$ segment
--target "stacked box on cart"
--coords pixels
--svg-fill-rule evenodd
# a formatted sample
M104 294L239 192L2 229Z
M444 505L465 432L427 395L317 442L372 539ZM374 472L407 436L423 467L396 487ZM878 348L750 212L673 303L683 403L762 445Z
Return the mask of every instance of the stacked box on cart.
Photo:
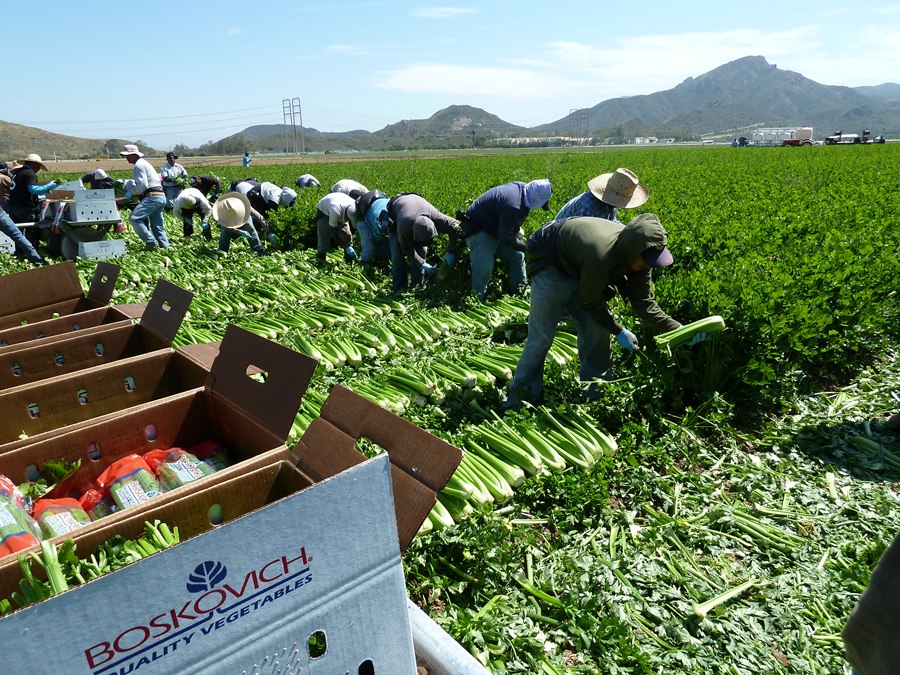
M246 471L219 472L144 504L98 521L73 533L79 555L87 556L114 533L130 539L139 536L146 521L157 519L179 528L183 543L148 559L0 619L5 663L14 670L35 662L49 672L92 673L144 672L148 673L291 672L416 673L400 554L419 527L462 457L458 449L338 385L292 452L283 446L267 454L271 463L246 461ZM264 383L248 376L246 340L262 340L230 325L205 388L127 412L137 426L153 418L162 446L210 435L225 435L232 444L251 443L259 435L284 439L290 427L288 396L279 396L279 427L259 431L260 414L272 415L270 394L260 395L280 372L284 378L276 391L311 374L303 359L295 366L250 359L267 376ZM120 446L126 437L142 438L141 430L129 433L111 421L82 428L72 442L83 445L90 437L107 449ZM0 567L0 598L15 588L18 566L7 559ZM387 452L368 461L356 450L357 433L382 444ZM48 457L65 446L63 437L47 442L61 445L21 448L24 460ZM21 638L52 619L55 628L52 646ZM86 607L103 608L81 621ZM233 398L238 395L255 408L247 410Z
M17 347L0 350L0 390L31 383L169 347L178 331L192 299L192 293L160 278L139 324L121 322L87 331L80 331L74 334L69 333L24 344Z
M38 267L0 277L0 330L78 313L108 305L111 301L120 270L119 266L104 262L98 263L88 292L84 294L74 262L68 261L62 263Z

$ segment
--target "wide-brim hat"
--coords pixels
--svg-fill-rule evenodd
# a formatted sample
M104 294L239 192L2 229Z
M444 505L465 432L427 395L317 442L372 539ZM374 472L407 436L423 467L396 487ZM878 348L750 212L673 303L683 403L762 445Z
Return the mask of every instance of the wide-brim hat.
M48 170L46 166L42 161L41 157L37 154L31 153L24 158L23 163L30 163L37 164L41 170Z
M126 157L131 155L135 155L139 157L143 157L143 154L138 148L135 144L126 144L120 152L120 155Z
M237 192L228 192L218 198L213 207L213 212L214 216L221 226L228 229L237 229L241 227L250 220L250 217L252 208L249 200L244 194Z
M623 168L618 168L615 172L602 174L588 181L588 187L592 194L600 200L614 207L631 208L644 204L649 198L649 190L639 182L638 177L630 170Z

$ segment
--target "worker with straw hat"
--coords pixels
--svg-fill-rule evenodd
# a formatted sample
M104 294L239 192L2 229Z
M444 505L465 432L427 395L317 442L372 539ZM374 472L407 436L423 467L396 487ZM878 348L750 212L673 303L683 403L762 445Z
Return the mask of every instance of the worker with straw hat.
M618 222L616 215L616 208L633 208L643 205L649 198L649 190L639 182L638 177L627 168L619 168L614 172L602 174L588 181L588 191L573 198L562 207L553 220L559 221L571 217L596 217Z
M228 253L232 239L239 237L246 238L252 250L260 255L264 254L263 247L258 234L252 223L253 211L249 200L244 194L237 192L228 192L217 199L213 206L213 215L221 227L218 250Z

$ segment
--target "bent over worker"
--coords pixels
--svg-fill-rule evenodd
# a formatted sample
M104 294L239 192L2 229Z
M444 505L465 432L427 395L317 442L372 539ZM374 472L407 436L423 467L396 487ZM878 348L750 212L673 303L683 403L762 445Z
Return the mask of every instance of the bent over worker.
M637 317L661 332L677 329L681 324L663 311L654 299L651 283L651 269L672 265L673 258L667 246L668 235L655 214L640 214L626 225L600 218L580 217L551 222L534 232L526 243L527 272L531 278L531 298L526 341L503 409L518 408L523 401L537 402L542 395L544 364L559 322L568 313L576 324L581 381L589 382L612 378L611 335L624 350L635 351L638 347L637 337L616 320L607 303L609 285L617 285L623 289ZM594 383L587 388L587 398L597 397L596 389Z
M528 182L511 182L491 188L476 199L465 212L459 214L469 251L472 271L471 289L482 302L486 299L488 284L492 275L496 257L507 266L509 290L514 293L526 285L525 244L519 231L532 209L548 209L553 187L547 178ZM448 253L443 260L451 268L456 264L455 256Z

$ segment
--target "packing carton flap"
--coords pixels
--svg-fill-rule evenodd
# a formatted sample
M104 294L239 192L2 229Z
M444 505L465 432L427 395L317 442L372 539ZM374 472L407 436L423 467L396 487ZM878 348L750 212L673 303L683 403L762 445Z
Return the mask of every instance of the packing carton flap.
M99 261L97 265L93 278L88 290L87 297L95 306L100 306L109 304L113 296L116 282L120 272L120 266L103 261Z
M67 262L34 268L4 276L0 282L0 316L5 316L67 300L77 299L83 297L83 292L74 263L68 260Z
M435 502L437 492L444 487L462 459L462 451L338 384L330 393L318 416L310 425L294 449L298 468L317 481L366 460L356 449L356 438L366 437L385 449L390 460L399 540L403 551L415 536Z
M339 384L333 388L320 411L320 416L354 439L361 437L369 438L388 452L393 465L401 468L417 480L436 492L443 488L461 460L462 452L447 442L344 387Z
M246 411L256 420L276 434L282 441L287 438L301 402L318 362L310 357L266 339L231 323L227 328L207 381L208 388ZM264 372L264 378L251 377L258 371Z
M139 303L126 303L113 305L115 308L123 314L133 319L140 319L147 305L146 301Z
M142 314L140 325L160 338L163 344L171 345L181 325L193 298L194 294L164 279L160 278L157 282L152 295Z

